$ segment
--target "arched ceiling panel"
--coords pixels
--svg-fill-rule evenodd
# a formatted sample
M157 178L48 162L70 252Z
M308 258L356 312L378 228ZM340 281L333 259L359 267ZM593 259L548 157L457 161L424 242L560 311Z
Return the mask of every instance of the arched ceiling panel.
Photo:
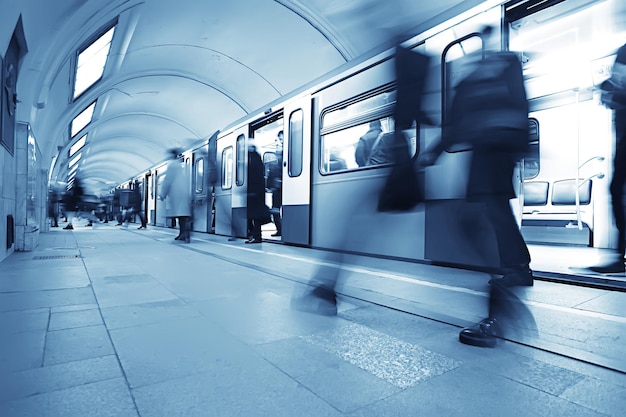
M93 174L92 187L124 180L163 160L165 149L208 136L249 112L255 110L355 58L365 55L390 42L395 36L414 27L428 28L435 16L452 8L467 9L481 0L440 0L436 2L415 2L411 0L233 0L226 1L206 0L66 0L62 1L31 0L12 3L0 17L0 42L11 35L4 27L12 28L21 12L29 51L22 61L18 82L18 121L30 123L45 160L57 161L53 174L55 181L67 173L68 125L75 116L94 100L98 101L93 121L86 129L89 134L80 164L81 175ZM118 23L102 80L76 101L71 101L72 57L75 51L115 19ZM130 138L124 146L120 146L120 136Z

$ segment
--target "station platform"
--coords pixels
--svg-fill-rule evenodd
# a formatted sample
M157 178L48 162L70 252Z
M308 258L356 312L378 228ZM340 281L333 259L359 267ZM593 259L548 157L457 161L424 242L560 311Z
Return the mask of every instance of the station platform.
M331 262L324 251L271 243L247 245L241 239L194 233L189 244L175 242L176 229L149 227L145 231L100 223L91 228L78 221L72 231L60 228L41 234L41 243L34 252L16 252L0 263L0 416L126 417L191 416L623 416L626 409L626 292L537 280L534 287L514 289L534 316L537 332L511 337L494 348L480 348L459 343L458 332L486 316L489 275L475 271L350 255L340 264ZM308 289L307 282L322 267L342 269L338 316L324 316L292 309L290 299Z

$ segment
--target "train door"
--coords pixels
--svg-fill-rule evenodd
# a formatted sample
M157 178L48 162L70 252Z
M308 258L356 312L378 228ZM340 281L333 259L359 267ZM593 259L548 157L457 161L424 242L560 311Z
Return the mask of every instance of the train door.
M247 170L248 125L237 129L234 133L234 161L235 169L234 182L232 185L231 216L231 235L234 237L247 237Z
M282 240L289 243L305 245L310 244L311 190L310 186L311 182L311 97L306 97L297 101L289 103L284 110L285 122L283 158Z
M218 139L216 143L216 155L219 172L218 179L215 188L215 234L245 237L246 223L242 225L241 215L245 219L245 207L246 203L245 194L240 189L244 184L245 164L240 162L242 157L245 157L245 142L248 131L247 127L237 129ZM239 219L235 221L234 212L238 212L235 217ZM235 188L237 188L237 192L235 197Z
M156 171L151 171L146 174L146 192L144 198L146 214L147 223L151 225L155 225L156 219L156 197L155 193L156 177Z
M192 214L193 218L192 231L208 232L210 223L210 215L212 210L211 191L207 180L208 174L208 144L193 151L192 166L192 191Z
M534 138L533 152L524 164L524 209L522 231L528 243L550 243L607 248L616 246L608 189L614 145L611 111L600 103L597 85L609 76L616 49L624 43L626 30L617 26L616 19L619 0L596 1L569 0L565 2L547 2L531 1L521 7L508 8L505 15L508 25L510 49L519 52L522 56Z
M264 239L277 240L281 240L281 213L282 184L283 136L284 126L283 113L282 112L276 112L252 123L250 127L250 137L254 138L254 143L261 157L264 164L264 178L266 186L265 201L266 205L273 209L272 222L262 226L262 236Z

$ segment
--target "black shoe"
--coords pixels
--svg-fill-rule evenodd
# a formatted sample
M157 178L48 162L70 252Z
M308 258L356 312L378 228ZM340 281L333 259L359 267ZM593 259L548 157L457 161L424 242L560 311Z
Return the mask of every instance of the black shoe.
M336 294L333 290L322 286L318 286L311 292L301 297L292 299L291 304L292 308L299 311L307 312L321 315L334 316L337 314L337 309Z
M142 226L138 227L138 230L142 229L146 229L146 226Z
M523 270L506 273L502 278L492 278L489 282L490 285L499 285L504 287L525 286L534 286L534 279L531 271L529 269L525 271Z
M500 334L500 330L495 318L487 318L473 326L464 329L460 332L459 337L460 342L465 344L482 347L495 347Z
M593 266L588 268L590 271L603 274L618 273L622 273L626 272L626 268L623 262L619 261L615 261L615 262L603 265L597 266Z
M260 239L251 239L244 242L247 244L253 244L262 243L262 240Z
M180 240L181 238L181 236L179 235L175 237L174 240Z
M67 226L62 229L66 230L73 230L73 226L70 224L67 225Z

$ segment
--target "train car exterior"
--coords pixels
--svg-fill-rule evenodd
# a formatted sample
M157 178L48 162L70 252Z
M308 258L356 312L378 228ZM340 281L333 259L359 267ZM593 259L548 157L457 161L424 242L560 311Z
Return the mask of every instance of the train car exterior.
M377 196L391 168L383 161L363 164L354 153L360 137L374 126L383 135L392 133L395 96L393 49L381 53L323 81L314 84L227 127L201 147L188 150L186 159L193 174L194 231L239 237L247 237L247 148L253 142L266 163L276 159L276 152L282 152L282 239L284 243L418 260L483 267L496 266L493 237L480 206L465 201L465 188L471 148L448 149L435 166L425 169L424 177L427 202L414 210L402 213L379 213L376 209ZM436 125L417 125L406 133L413 158L440 136L446 109L458 81L487 47L478 33L486 24L500 29L493 36L500 49L518 52L522 61L530 109L529 120L531 153L520 164L513 180L519 197L511 202L527 240L540 243L565 243L601 248L615 248L615 228L611 220L608 190L614 146L611 111L600 104L597 85L608 76L616 49L624 42L625 27L614 20L619 0L568 0L564 1L488 1L402 44L432 57L423 106ZM148 218L155 225L165 225L163 204L154 198L164 167L160 165L146 174ZM278 131L284 131L284 147L278 151L273 141ZM207 179L209 161L217 173L213 182ZM264 238L270 239L269 226L265 227Z

